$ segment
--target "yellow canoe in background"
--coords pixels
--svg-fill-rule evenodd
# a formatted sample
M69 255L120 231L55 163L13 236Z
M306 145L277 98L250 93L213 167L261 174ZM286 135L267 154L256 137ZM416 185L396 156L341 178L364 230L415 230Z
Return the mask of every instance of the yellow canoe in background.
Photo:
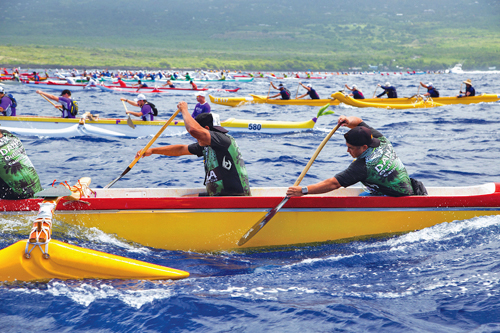
M336 99L345 104L361 108L370 107L380 108L401 109L426 108L434 107L443 106L444 104L434 102L432 99L424 100L420 100L412 99L413 103L397 104L396 99L382 99L382 101L386 103L372 103L365 100L354 99L341 93L342 92L338 92L331 95Z
M292 99L288 100L276 99L269 99L265 96L250 94L251 97L215 97L209 94L209 97L212 103L227 106L236 107L248 104L263 104L286 105L297 105L316 106L320 107L326 104L334 105L338 105L341 103L333 99Z
M332 93L332 99L320 99L316 100L306 99L292 99L288 100L274 99L269 99L265 96L251 94L251 97L216 97L209 95L210 99L212 103L222 105L234 107L250 104L260 104L291 105L321 106L327 103L331 105L339 105L340 101L334 98ZM447 105L450 104L471 104L496 102L500 101L500 94L482 94L482 95L471 97L464 97L460 98L456 97L443 97L433 98L432 100L436 103ZM372 98L360 100L365 103L388 104L413 104L416 99L404 97L402 98L389 99L385 98Z

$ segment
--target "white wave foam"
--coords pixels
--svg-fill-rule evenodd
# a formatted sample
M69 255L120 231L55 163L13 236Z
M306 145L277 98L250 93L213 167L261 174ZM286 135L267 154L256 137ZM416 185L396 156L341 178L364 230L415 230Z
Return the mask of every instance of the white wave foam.
M394 238L387 240L387 244L395 249L399 247L414 243L429 242L433 242L449 238L450 236L462 233L467 230L476 230L499 224L500 222L500 216L483 216L468 220L460 221L456 221L449 223L443 223L417 231L413 232ZM380 245L371 245L375 247Z
M159 299L164 299L172 297L173 293L171 289L165 289L161 288L137 290L120 290L109 284L104 284L96 286L86 283L82 283L78 286L74 286L61 282L57 282L50 284L47 292L55 296L64 296L69 298L79 304L87 307L96 300L112 298L118 299L127 305L134 308L139 309L145 304L147 304Z
M320 292L314 289L302 287L275 288L269 287L256 287L252 288L242 287L229 287L226 289L218 290L214 289L210 289L209 293L213 295L229 295L232 297L237 297L256 298L268 300L278 300L277 296L283 293L287 293L292 292L297 295L310 294L315 294Z
M0 229L4 234L9 233L13 233L26 232L26 236L28 236L29 231L31 230L32 222L30 219L14 217L4 217L0 218Z
M137 247L137 245L132 244L118 238L114 235L108 234L99 229L94 227L90 228L79 226L75 226L66 226L63 231L65 235L76 238L81 239L87 239L87 240L95 243L106 244L117 247L126 249L128 252L148 255L152 252L144 247Z
M324 258L311 258L305 259L299 262L287 265L284 265L283 268L290 268L296 266L306 265L310 265L316 263L316 262L333 261L338 261L347 258L351 258L360 255L354 254L356 255L337 255L337 254L332 256Z

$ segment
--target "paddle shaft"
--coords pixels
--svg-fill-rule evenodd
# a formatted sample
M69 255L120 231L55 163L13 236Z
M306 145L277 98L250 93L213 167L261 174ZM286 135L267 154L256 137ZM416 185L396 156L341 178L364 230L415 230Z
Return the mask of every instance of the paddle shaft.
M249 229L241 238L238 242L238 246L242 246L247 242L261 230L284 205L290 197L286 196L278 205L271 210L260 220ZM297 179L294 184L294 186L298 186L313 163L314 161L331 137L336 131L340 126L342 124L337 124L327 136L323 140L321 144L320 144L302 172Z
M57 105L49 99L44 95L41 94L41 96L54 106L54 107L58 107L59 108L63 106Z
M126 174L130 171L137 162L144 154L169 125L178 114L181 111L178 109L168 120L162 127L158 132L148 143L142 150L139 156L134 159L132 163L128 166L122 174L114 180L105 186L104 188L109 188L113 185Z
M300 83L299 83L296 93L296 95L295 99L297 99L299 88L300 87Z
M267 98L269 98L271 88L272 84L272 82L270 82L268 93Z
M128 112L127 105L126 107L125 101L122 100L122 102L126 112Z
M377 85L374 91L372 98L375 98L375 94L378 88L378 85Z

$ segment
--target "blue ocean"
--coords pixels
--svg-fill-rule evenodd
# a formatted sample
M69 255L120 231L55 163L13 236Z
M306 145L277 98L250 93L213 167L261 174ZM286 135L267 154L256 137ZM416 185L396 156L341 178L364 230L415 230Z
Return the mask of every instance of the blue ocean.
M56 213L53 238L80 246L188 271L190 278L175 281L69 280L52 280L46 283L0 283L0 332L40 331L45 332L231 332L500 332L500 216L491 216L456 221L400 235L359 241L273 248L261 251L202 253L161 250L142 246L95 229L78 228L58 222ZM289 186L293 184L321 142L334 126L339 115L356 115L384 134L392 143L411 176L420 180L427 186L468 186L500 181L500 106L499 102L470 105L450 105L436 108L399 110L330 106L336 114L320 117L314 129L306 132L275 135L258 133L233 134L242 151L252 187ZM73 183L83 176L92 177L91 187L103 187L121 174L134 159L135 153L147 144L151 138L102 138L89 136L74 138L20 137L45 189L55 181ZM499 73L471 72L462 74L384 75L340 75L321 80L308 80L323 99L353 83L368 97L381 92L377 85L391 82L401 98L424 92L418 82L433 83L442 96L457 96L464 80L471 79L477 93L500 93ZM203 187L203 160L195 156L169 157L155 155L142 160L113 187ZM212 104L212 111L225 118L266 120L305 121L317 115L318 107L256 104L233 108ZM343 135L347 129L341 128L333 136L314 163L301 184L308 185L333 176L347 167L352 160L347 152ZM101 117L126 117L120 97L134 99L135 95L96 91L73 92L81 113L88 111ZM18 115L57 116L61 113L27 86L7 83L4 88L15 96L19 104ZM0 249L27 238L31 224L0 214ZM187 101L191 110L197 104L193 93L173 93L147 96L159 110L159 119L168 119L182 100ZM250 83L210 83L210 88L242 88L236 93L211 91L212 96L247 96L251 93L268 95L269 79L256 79ZM193 143L194 139L187 134L159 137L154 146ZM285 80L285 84L293 95L306 93L295 80Z

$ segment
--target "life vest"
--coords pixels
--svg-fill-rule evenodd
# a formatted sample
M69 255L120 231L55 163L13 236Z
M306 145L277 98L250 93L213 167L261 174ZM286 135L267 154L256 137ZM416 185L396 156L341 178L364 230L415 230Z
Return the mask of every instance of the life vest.
M68 110L68 108L66 105L66 103L63 103L61 104L64 110L68 111L71 115L76 116L78 113L79 107L77 102L71 99L71 105Z

